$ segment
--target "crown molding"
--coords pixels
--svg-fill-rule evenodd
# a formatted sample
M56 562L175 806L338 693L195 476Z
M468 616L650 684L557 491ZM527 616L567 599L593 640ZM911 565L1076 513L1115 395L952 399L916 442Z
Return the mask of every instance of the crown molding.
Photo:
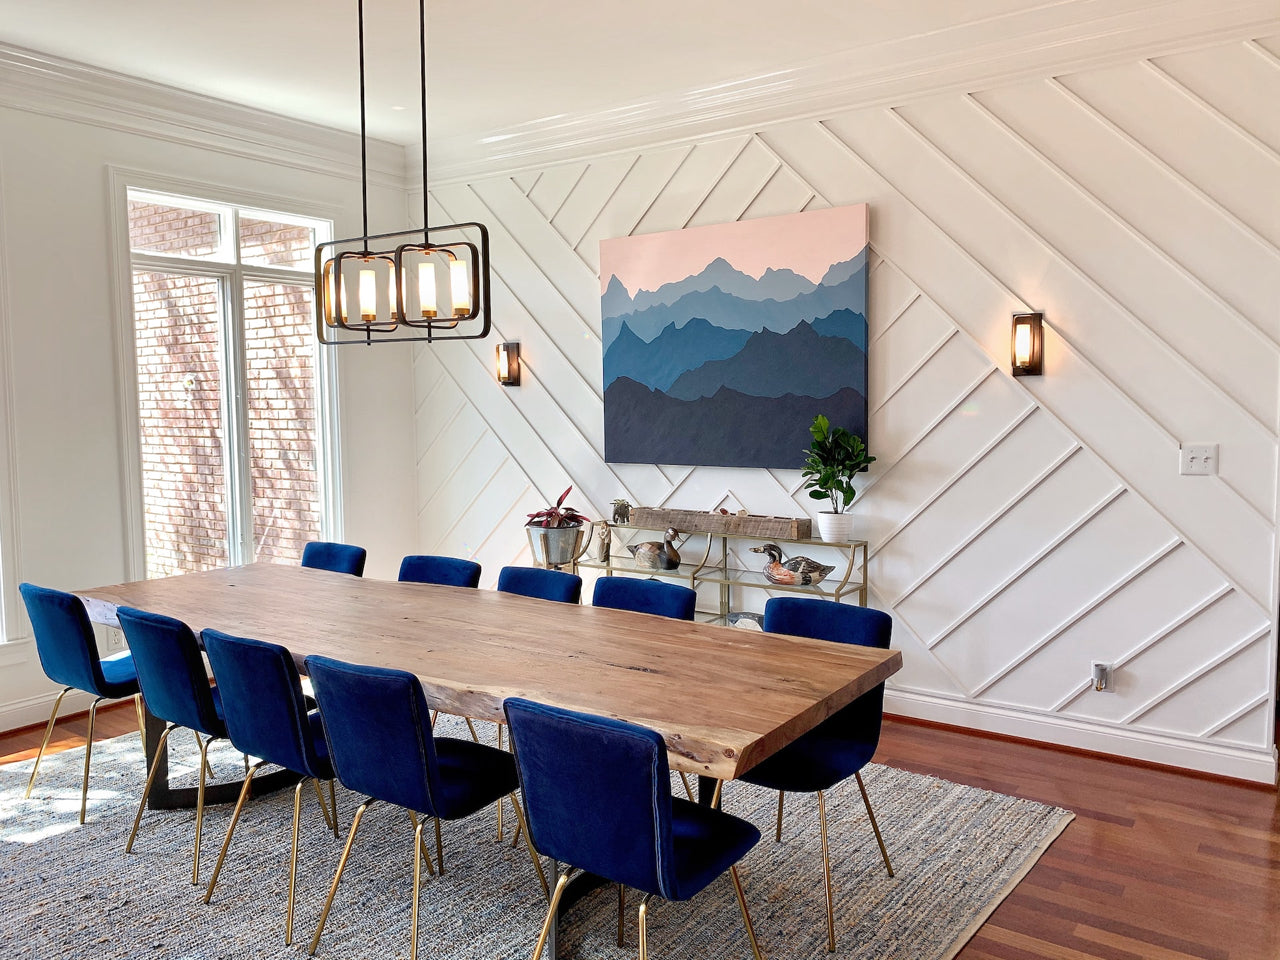
M357 135L19 47L0 43L0 106L78 122L231 155L354 180L360 178L360 141ZM405 185L405 147L372 139L368 143L369 180L379 186L402 190Z
M595 113L561 116L497 131L480 139L432 138L432 179L450 180L494 174L651 145L678 143L879 105L898 104L925 96L954 91L971 91L999 84L1054 75L1132 59L1152 57L1280 32L1280 13L1274 0L1065 0L1019 12L891 42L866 45L793 68L763 73L707 88L672 93ZM410 176L416 158L409 156Z

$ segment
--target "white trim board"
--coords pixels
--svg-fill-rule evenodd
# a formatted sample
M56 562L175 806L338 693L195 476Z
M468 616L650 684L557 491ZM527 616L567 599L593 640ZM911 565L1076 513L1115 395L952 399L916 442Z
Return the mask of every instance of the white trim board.
M1013 709L966 702L941 696L886 688L884 709L887 714L937 722L970 730L994 733L1026 740L1077 748L1113 757L1132 759L1275 786L1278 782L1277 752L1274 745L1269 753L1171 736L1162 736L1147 731L1121 729Z

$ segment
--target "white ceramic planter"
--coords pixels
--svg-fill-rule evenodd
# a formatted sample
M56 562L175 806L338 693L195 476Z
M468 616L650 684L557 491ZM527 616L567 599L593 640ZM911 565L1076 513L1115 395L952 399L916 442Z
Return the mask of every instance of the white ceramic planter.
M822 511L817 514L817 521L819 533L822 540L834 543L848 543L854 538L854 515L849 513L836 513L828 511Z

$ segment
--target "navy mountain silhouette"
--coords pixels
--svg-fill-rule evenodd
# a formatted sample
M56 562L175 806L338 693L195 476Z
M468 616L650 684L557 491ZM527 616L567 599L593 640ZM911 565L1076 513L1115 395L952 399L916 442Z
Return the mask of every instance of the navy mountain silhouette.
M850 386L822 399L790 394L773 398L750 397L725 387L711 397L686 402L622 377L608 386L605 396L605 455L608 462L699 464L780 468L798 468L803 465L810 439L808 428L815 414L822 413L861 436L866 436L866 401L863 394Z
M862 383L866 373L866 354L850 340L843 336L821 337L808 322L803 322L783 335L765 330L752 335L740 352L726 359L710 361L681 375L665 393L683 401L713 396L723 387L754 397L778 397L789 394L818 398L826 397L853 383Z
M684 324L691 316L704 318L714 325L728 329L744 329L754 332L769 329L782 333L804 320L814 320L842 307L864 312L865 288L865 271L858 270L839 283L830 286L822 285L785 301L745 299L726 293L718 287L688 293L671 305L658 305L618 317L603 316L604 349L608 349L620 331L623 322L642 340L650 342L667 326Z
M709 361L720 360L737 354L753 335L747 330L730 330L715 326L702 318L695 317L681 327L669 326L649 344L641 340L625 324L605 354L604 367L609 383L620 377L627 377L652 388L667 390L682 374Z
M811 292L817 285L807 278L787 268L778 269L768 268L758 280L738 270L722 258L715 258L699 273L682 280L665 284L653 291L639 290L634 298L613 295L602 301L602 316L618 316L657 305L670 305L689 293L704 291L716 287L725 293L745 299L754 300L774 299L779 301L788 300L802 293ZM613 276L608 287L612 288L617 278ZM627 291L619 285L624 295Z

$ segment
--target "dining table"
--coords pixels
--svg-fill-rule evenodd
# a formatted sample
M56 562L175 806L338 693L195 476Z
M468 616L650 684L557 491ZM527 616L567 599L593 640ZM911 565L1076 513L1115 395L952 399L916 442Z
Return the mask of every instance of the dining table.
M503 700L518 697L643 725L663 735L672 769L699 776L700 800L708 803L715 783L735 779L895 673L903 664L899 652L584 605L558 603L491 590L378 580L282 563L257 563L77 590L93 622L115 625L117 607L129 606L178 618L197 632L207 627L288 647L301 668L306 656L317 654L363 664L404 669L418 676L431 708L469 718L503 721ZM194 800L157 777L158 806L176 806ZM238 784L212 785L207 802L228 801ZM163 726L148 718L148 763Z

